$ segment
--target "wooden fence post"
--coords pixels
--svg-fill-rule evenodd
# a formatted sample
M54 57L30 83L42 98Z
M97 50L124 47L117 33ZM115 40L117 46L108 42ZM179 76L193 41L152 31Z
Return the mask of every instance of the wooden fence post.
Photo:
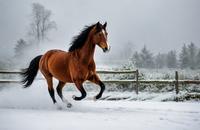
M139 80L138 82L139 76L139 72L137 68L136 73L136 91L135 89L136 93L137 94L138 94L139 88Z
M178 75L178 71L175 71L175 90L177 95L179 92L179 86Z

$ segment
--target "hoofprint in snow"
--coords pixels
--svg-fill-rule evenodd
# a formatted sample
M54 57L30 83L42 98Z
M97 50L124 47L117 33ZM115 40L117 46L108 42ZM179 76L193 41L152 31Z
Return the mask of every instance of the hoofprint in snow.
M67 108L65 104L64 105L57 96L58 105L63 109L58 109L53 105L44 82L35 82L31 87L27 89L23 89L18 86L10 88L6 88L0 91L0 130L36 130L64 130L68 129L75 130L103 130L112 130L110 129L120 130L122 129L131 130L135 129L140 130L196 130L200 128L200 106L199 102L156 102L159 100L139 101L129 101L125 100L121 101L94 101L90 100L97 92L88 92L88 98L78 102L72 100L72 95L76 94L78 96L79 92L75 92L68 91L64 93L65 97L73 104L73 108ZM130 96L132 94L125 92L122 94ZM112 93L112 94L117 96L117 93ZM103 95L111 94L108 92Z

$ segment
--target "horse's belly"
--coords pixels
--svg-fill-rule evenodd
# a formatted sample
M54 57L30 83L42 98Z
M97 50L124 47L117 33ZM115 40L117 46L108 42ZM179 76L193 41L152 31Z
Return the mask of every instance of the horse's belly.
M70 72L69 72L67 64L66 58L64 58L64 55L63 57L61 53L59 57L59 55L52 60L51 65L49 65L49 70L53 77L54 77L59 80L63 82L71 82Z
M52 76L60 81L65 82L72 82L69 71L65 68L67 67L57 67L59 68L55 68L51 70L51 72Z
M53 74L53 77L60 81L67 83L65 82L67 82L71 83L72 81L70 77L65 74L60 74L62 75L58 74L60 75L56 74Z

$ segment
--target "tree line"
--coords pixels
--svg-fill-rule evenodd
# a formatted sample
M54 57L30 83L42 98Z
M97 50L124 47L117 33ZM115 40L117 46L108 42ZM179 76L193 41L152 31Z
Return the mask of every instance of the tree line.
M146 46L143 47L140 52L136 51L131 57L131 62L138 68L159 68L157 69L164 68L179 68L184 69L188 68L193 69L200 69L200 48L199 48L192 42L188 44L184 44L181 49L180 53L178 53L174 50L170 50L169 52L165 53L158 53L158 54L154 56L152 52L149 50L148 50Z

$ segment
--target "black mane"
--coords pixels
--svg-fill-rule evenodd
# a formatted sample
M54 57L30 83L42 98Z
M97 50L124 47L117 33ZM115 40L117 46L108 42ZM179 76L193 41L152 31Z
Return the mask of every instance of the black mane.
M84 44L87 39L88 36L90 31L91 31L91 29L96 25L94 24L90 26L85 26L85 27L80 33L80 34L74 37L70 45L71 45L69 48L69 52L71 52L82 47L83 47Z

